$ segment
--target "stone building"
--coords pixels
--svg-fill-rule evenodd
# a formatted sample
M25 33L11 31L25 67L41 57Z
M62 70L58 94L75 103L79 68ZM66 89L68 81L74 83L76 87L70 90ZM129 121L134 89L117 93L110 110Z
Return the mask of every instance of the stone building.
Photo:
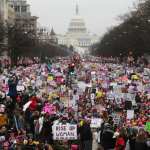
M14 9L9 6L8 0L0 0L0 21L4 23L4 24L9 23L10 24L14 24L15 20L15 16L16 16Z
M0 0L0 21L3 22L8 20L8 1L6 0Z
M32 16L30 10L30 6L27 2L26 0L9 0L9 6L15 10L16 17L15 22L17 26L23 27L23 29L27 32L31 32L29 31L35 32L36 35L37 25L37 21L38 17L34 16Z
M87 51L88 51L89 47L93 44L97 42L98 42L99 38L97 35L91 34L88 33L85 22L83 17L79 15L79 8L77 4L76 6L76 15L71 19L67 33L64 35L57 35L58 39L58 44L64 45L69 46L67 47L73 46L75 50L81 53L83 53Z
M37 32L37 36L39 40L39 41L50 44L58 44L58 41L56 33L55 33L53 28L52 27L51 32L48 28L44 27L38 27Z
M58 41L56 33L55 33L53 28L52 27L50 34L50 43L57 44L58 44Z

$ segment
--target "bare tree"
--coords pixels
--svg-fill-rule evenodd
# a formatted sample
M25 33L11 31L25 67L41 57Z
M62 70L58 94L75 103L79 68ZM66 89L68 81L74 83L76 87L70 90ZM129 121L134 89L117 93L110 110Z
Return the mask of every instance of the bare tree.
M97 55L114 56L120 56L121 53L125 55L127 55L129 51L131 51L132 50L134 55L137 56L141 55L145 53L150 53L150 0L145 0L143 3L143 1L138 4L135 8L134 11L129 12L129 15L125 14L127 15L121 17L122 23L119 25L115 27L114 27L105 34L100 42L94 47L94 51L90 51Z

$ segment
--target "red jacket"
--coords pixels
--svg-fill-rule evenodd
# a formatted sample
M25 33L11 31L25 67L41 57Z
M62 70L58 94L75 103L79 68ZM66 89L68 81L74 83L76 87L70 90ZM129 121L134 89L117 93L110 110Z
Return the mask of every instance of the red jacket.
M120 137L119 137L116 142L115 149L116 150L125 150L126 144L124 138Z
M38 102L37 104L37 98L36 97L32 97L31 100L32 101L29 107L29 108L31 111L35 111L37 107Z

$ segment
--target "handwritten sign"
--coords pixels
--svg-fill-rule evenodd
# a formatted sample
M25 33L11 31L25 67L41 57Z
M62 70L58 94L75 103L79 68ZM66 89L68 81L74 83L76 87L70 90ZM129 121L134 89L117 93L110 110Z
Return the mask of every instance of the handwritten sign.
M5 105L1 104L0 105L0 113L4 113L5 111Z
M92 118L90 127L93 128L100 128L102 123L102 119L98 118Z
M25 87L21 85L19 85L18 84L17 89L18 92L26 90L25 89Z
M127 110L127 119L133 119L134 117L134 110Z
M48 103L47 102L43 108L43 112L46 113L48 113L50 115L56 114L56 107L53 105Z
M6 136L0 136L0 142L4 142L6 138L4 137Z
M121 120L120 114L115 113L114 112L113 117L114 124L119 125L120 124L120 120Z
M7 117L5 115L1 115L0 118L0 126L7 125Z
M95 94L93 93L92 92L90 96L91 100L94 100L95 98Z
M57 125L54 125L53 128L53 139L56 140L76 140L77 138L77 125L73 125L69 124L65 125L59 125L61 124Z
M145 128L146 131L150 132L150 122L147 122Z

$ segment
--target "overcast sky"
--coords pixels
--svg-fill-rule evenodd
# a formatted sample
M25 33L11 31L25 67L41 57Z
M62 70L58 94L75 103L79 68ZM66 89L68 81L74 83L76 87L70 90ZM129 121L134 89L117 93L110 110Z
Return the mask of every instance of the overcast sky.
M42 26L46 26L50 28L53 27L56 33L65 33L67 30L70 21L73 16L74 16L75 12L75 6L77 1L78 1L80 11L80 15L84 18L87 27L90 32L98 34L100 36L107 31L107 29L114 25L118 24L118 19L117 19L119 15L122 15L130 11L133 7L133 2L136 2L137 0L27 0L30 5L31 3L31 9L32 15L35 15L39 17L38 21Z

